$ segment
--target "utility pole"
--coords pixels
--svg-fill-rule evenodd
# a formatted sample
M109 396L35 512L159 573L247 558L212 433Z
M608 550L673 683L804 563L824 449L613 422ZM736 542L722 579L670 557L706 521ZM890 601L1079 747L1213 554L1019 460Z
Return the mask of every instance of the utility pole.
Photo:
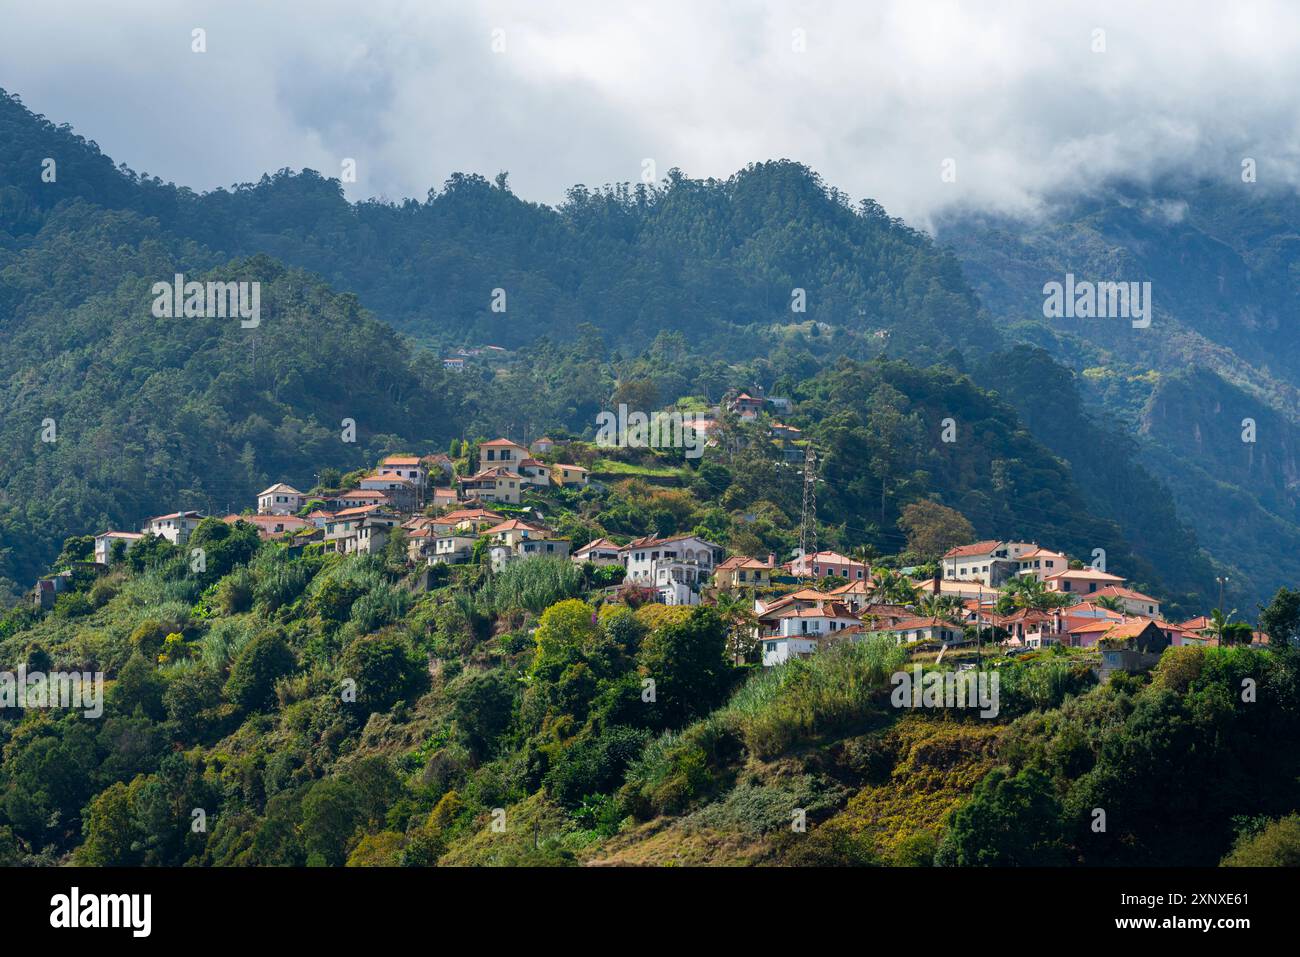
M803 496L799 543L802 558L816 553L817 547L815 489L816 473L816 457L811 443L806 450L803 474Z
M1216 576L1216 580L1219 585L1219 600L1217 608L1221 617L1223 614L1224 587L1229 578L1228 576ZM1219 626L1216 641L1216 647L1222 647L1222 626Z

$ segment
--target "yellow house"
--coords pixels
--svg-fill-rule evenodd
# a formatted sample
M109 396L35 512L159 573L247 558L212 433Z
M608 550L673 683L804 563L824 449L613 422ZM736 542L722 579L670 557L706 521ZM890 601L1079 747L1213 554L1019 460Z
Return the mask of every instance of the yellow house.
M740 587L757 588L770 587L773 562L766 563L746 556L731 556L716 567L714 571L714 583L719 589L728 590Z
M466 500L474 499L519 504L523 482L521 475L501 466L486 469L471 477L461 477L457 480L461 488L461 496Z
M556 484L566 487L585 487L588 483L589 470L580 466L569 464L558 464L550 467L551 475Z

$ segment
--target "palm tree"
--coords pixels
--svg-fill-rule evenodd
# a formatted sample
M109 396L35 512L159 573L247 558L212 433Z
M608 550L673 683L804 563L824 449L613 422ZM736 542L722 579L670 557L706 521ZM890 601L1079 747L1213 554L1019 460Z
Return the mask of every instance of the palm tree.
M744 593L720 592L717 597L716 604L718 613L727 631L727 648L736 664L742 664L754 650L757 645L756 629L757 621L750 598Z
M960 605L960 599L952 595L944 595L922 594L916 605L917 611L922 617L933 618L939 617L948 618Z
M883 603L899 605L913 605L918 599L917 589L910 580L897 571L881 567L873 570L871 581L873 587L872 598L873 603Z
M1216 636L1216 645L1222 648L1224 633L1231 621L1237 610L1234 609L1225 616L1220 608L1214 608L1209 616L1211 627Z
M1096 605L1100 607L1108 610L1122 613L1125 610L1120 600L1117 596L1104 596L1094 600Z
M1012 608L1038 611L1044 611L1064 605L1068 600L1064 595L1049 590L1042 581L1031 575L1017 575L1009 579L1002 587L1002 596L999 603L1007 602Z

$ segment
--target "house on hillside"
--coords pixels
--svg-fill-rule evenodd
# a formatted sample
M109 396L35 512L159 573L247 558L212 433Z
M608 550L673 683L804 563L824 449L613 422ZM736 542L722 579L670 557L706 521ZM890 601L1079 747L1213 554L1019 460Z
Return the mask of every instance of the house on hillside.
M454 531L476 534L481 530L506 520L502 514L481 508L467 508L453 511L431 520L430 526L439 534Z
M1060 572L1069 570L1069 560L1064 554L1040 547L1036 547L1031 550L1020 555L1015 559L1017 566L1017 573L1023 575L1029 575L1041 581Z
M1037 550L1037 546L1031 543L1008 542L997 540L986 540L950 549L941 557L942 577L946 579L977 582L989 588L998 588L1008 579L1020 571L1019 560L1020 556Z
M900 644L931 640L939 641L950 645L960 643L965 640L964 630L961 625L946 618L938 617L910 617L877 629L894 635Z
M555 484L565 488L581 488L587 486L589 479L589 470L581 466L570 464L558 464L550 467L550 475Z
M512 471L517 472L519 463L526 459L531 457L527 448L504 437L481 443L479 447L479 471L502 465Z
M792 657L806 657L815 652L821 642L849 629L860 627L860 621L846 605L812 589L804 589L767 603L756 602L757 635L760 645L762 664L767 667L780 664Z
M184 545L205 516L199 511L181 511L153 517L147 520L142 529L142 534L151 534L164 538L173 544L180 546Z
M728 408L743 421L753 421L764 410L765 404L764 400L742 392L729 401Z
M400 516L381 505L367 505L340 511L327 520L324 530L323 550L328 553L352 554L358 552L367 553L379 550L386 541L391 528L399 524L401 520Z
M456 490L448 488L432 488L429 493L429 504L435 508L441 508L458 504L459 498Z
M627 571L627 580L644 585L654 585L659 576L658 571L662 568L676 567L679 572L692 572L688 579L698 585L708 580L717 564L722 560L723 548L690 534L665 537L647 536L633 540L619 549L620 558Z
M494 571L499 571L512 561L532 557L568 558L569 541L565 539L555 539L543 533L535 537L518 538L513 542L500 538L494 539L488 547L491 565Z
M1100 679L1106 682L1117 670L1131 673L1150 669L1158 662L1164 650L1172 644L1169 636L1158 627L1155 621L1148 619L1136 619L1112 627L1098 642L1102 652Z
M340 492L325 500L327 508L337 511L371 505L382 505L387 506L391 504L387 492L375 489L364 489L358 488Z
M94 561L100 564L107 565L111 563L113 544L120 541L127 550L143 537L143 533L138 533L109 530L94 537Z
M257 500L257 512L262 515L289 515L294 514L300 510L305 502L304 494L292 486L285 483L276 483L259 493Z
M550 468L541 462L530 457L522 460L519 464L519 474L524 485L533 486L545 489L550 487L552 480Z
M728 591L738 588L767 588L771 586L771 577L775 567L775 555L769 554L766 562L746 556L739 555L728 557L715 568L713 576L714 585L721 590Z
M359 481L359 488L364 491L378 491L385 495L390 506L399 511L408 512L412 511L417 507L420 489L415 480L402 477L394 472L376 472L365 476Z
M1124 611L1132 615L1139 615L1151 618L1160 618L1160 601L1143 593L1116 585L1108 585L1088 594L1091 599L1111 598L1116 599Z
M534 455L544 455L550 453L555 447L555 441L548 437L542 437L531 443L530 450Z
M573 552L571 558L574 563L590 562L599 566L623 564L620 557L620 546L607 538L598 538L580 547Z
M1122 577L1088 568L1070 569L1045 578L1044 582L1049 590L1096 597L1092 594L1102 588L1112 585L1123 585L1126 580Z
M504 466L494 466L485 469L470 477L460 477L458 481L463 498L514 504L519 504L523 481L520 475Z
M257 528L259 537L264 540L288 534L294 534L300 531L317 527L313 522L290 515L267 514L249 515L230 514L223 517L222 522L232 525L241 520Z
M784 566L791 575L802 578L811 578L842 577L851 580L865 580L869 578L870 573L866 564L830 550L825 550L809 555L800 555Z

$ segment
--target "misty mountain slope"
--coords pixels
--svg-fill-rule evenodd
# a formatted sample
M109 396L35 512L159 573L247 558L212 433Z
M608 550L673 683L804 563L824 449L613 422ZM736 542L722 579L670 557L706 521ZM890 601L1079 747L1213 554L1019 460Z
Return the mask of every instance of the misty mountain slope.
M61 535L134 518L163 499L171 507L216 507L247 499L262 478L306 482L305 463L353 464L354 455L327 456L330 431L348 403L365 408L358 420L370 452L414 438L444 439L472 428L497 430L524 420L582 430L590 425L591 384L643 377L662 402L692 390L718 397L734 373L697 360L748 362L735 373L737 385L795 383L838 359L893 355L924 364L986 355L1003 343L953 256L867 200L855 207L805 167L784 161L754 164L725 181L693 181L673 172L664 187L574 188L559 210L520 201L500 182L457 175L426 202L347 204L336 181L283 171L253 184L201 196L115 166L92 144L0 97L0 196L8 216L0 224L0 323L18 330L5 363L15 385L5 400L5 441L15 472L7 486L18 542L42 528L39 545L9 567L21 578L52 556ZM1157 568L1184 551L1167 586L1188 597L1212 577L1163 490L1149 483L1141 496L1098 493L1082 480L1085 498L1070 507L1091 512L1068 529L1071 547L1102 539L1141 558L1141 580L1165 582ZM141 298L151 281L212 270L226 278L269 277L271 323L252 337L236 325L189 342L183 324L158 331ZM58 478L41 476L30 422L74 408L67 437L95 435L113 457L151 456L146 473L123 478L75 465L87 448L65 444ZM430 343L492 343L523 347L515 368L447 377L433 354L414 359L398 341L357 316L357 300L390 325ZM1071 482L1046 462L1016 479L1024 505ZM279 338L278 311L303 317L320 304L322 336L295 322L292 339ZM1026 455L1009 441L1019 425L989 437L1003 469ZM301 276L286 280L264 255L317 272L342 296ZM58 184L42 183L30 167L45 152L61 156ZM681 345L652 349L630 366L625 358L665 331L681 333ZM968 502L974 516L1012 513L974 487ZM149 395L162 382L158 411L129 408L130 388ZM506 290L506 313L492 313L487 306L496 287ZM206 473L203 448L217 451L224 465ZM292 454L296 424L307 423L301 455ZM1164 522L1172 532L1153 542L1152 521ZM985 377L981 388L1003 389L1003 376ZM1129 449L1114 447L1112 462L1128 462ZM166 441L176 447L170 458L155 452ZM1031 534L1036 517L1015 526ZM790 309L802 295L807 311ZM174 472L158 484L167 461Z
M785 160L755 164L725 180L695 181L671 170L664 186L573 187L559 209L523 201L510 193L502 176L495 185L478 176L456 174L423 202L348 204L338 183L309 170L296 174L283 170L256 183L200 195L114 166L92 143L31 114L14 98L0 95L0 207L11 244L31 234L61 199L81 198L107 208L127 208L157 218L164 231L231 258L261 253L319 273L336 287L351 290L380 318L420 339L441 343L521 345L543 335L572 340L578 325L588 321L625 349L643 348L660 330L680 330L692 341L725 340L731 357L755 357L763 345L745 330L814 321L850 331L843 348L860 357L876 354L887 339L892 354L930 362L954 347L984 352L999 340L952 256L869 201L856 206L805 167ZM40 183L40 156L65 157L57 184ZM491 311L496 289L505 291L505 313Z
M1151 189L1117 186L1104 195L1055 210L1042 223L1026 224L990 216L955 216L939 224L939 239L953 248L989 311L1006 320L1029 319L1123 353L1123 358L1158 368L1178 361L1199 363L1232 376L1231 359L1212 347L1224 348L1262 375L1292 388L1300 386L1300 200L1292 193L1254 184L1178 184ZM1062 279L1070 271L1080 280L1151 281L1155 316L1150 329L1134 329L1121 320L1046 319L1043 315L1043 283ZM1291 391L1283 399L1293 404L1298 393ZM1288 414L1300 414L1300 405L1293 405Z
M1106 194L1059 208L1041 222L1028 225L993 216L954 216L940 226L939 239L955 250L974 286L1009 338L1037 345L1080 374L1080 390L1089 408L1136 438L1139 463L1173 490L1180 518L1194 527L1203 546L1250 583L1240 599L1252 603L1293 572L1260 559L1259 554L1291 554L1295 539L1292 495L1294 430L1300 419L1300 201L1293 193L1242 183L1115 187ZM1043 317L1043 283L1062 280L1069 271L1079 280L1151 281L1154 318L1150 329L1134 328L1124 319L1050 319ZM1241 419L1249 416L1261 423L1256 444L1243 451Z

